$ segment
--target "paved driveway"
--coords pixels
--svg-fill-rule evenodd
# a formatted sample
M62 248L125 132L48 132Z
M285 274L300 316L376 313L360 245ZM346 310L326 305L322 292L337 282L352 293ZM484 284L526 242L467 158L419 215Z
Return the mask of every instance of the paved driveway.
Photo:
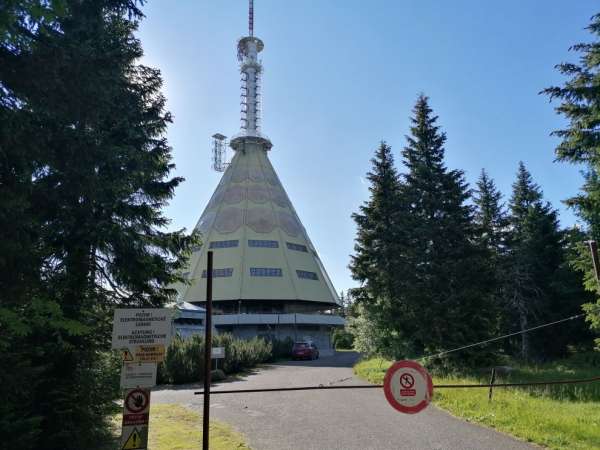
M285 450L289 449L308 450L390 450L401 449L478 450L530 449L538 448L498 432L459 420L431 405L419 414L405 415L395 411L387 402L381 389L349 389L345 390L283 392L211 395L211 416L231 424L245 435L254 450ZM365 383L353 376L351 368L359 355L351 352L344 352L332 357L323 357L317 361L281 363L269 366L238 381L217 384L211 389L244 389L264 387L287 387L322 384L348 385ZM202 386L183 386L176 389L156 389L152 395L152 402L180 403L202 412L202 396L192 394Z

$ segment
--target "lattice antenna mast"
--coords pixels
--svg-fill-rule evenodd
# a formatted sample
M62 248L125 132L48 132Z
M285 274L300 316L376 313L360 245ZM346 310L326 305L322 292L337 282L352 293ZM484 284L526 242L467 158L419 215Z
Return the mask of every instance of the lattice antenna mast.
M254 37L254 11L253 0L249 0L249 14L248 18L249 30L249 35L240 39L237 48L240 65L241 83L241 127L243 135L260 137L260 126L261 104L260 92L261 84L262 64L258 57L258 53L262 51L264 47L263 42L258 38Z
M254 2L253 0L249 0L249 36L253 38L254 24Z
M227 154L227 137L219 133L217 133L212 136L212 167L214 171L220 172L224 172L229 165Z

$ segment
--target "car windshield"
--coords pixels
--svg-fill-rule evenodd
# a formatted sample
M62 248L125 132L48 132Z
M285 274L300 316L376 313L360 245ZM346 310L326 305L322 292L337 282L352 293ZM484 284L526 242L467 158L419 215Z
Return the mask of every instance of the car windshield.
M304 343L295 343L294 346L295 349L300 349L307 348L308 346L308 344Z

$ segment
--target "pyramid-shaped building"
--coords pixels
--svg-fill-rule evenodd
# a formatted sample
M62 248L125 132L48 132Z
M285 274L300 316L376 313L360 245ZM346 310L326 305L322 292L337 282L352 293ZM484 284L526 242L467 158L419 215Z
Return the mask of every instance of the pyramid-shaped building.
M195 249L185 275L191 283L177 286L180 301L202 305L206 299L207 251L213 251L213 322L218 332L230 332L239 337L261 336L282 339L289 337L295 340L313 340L324 354L332 350L330 335L333 328L344 324L344 319L332 313L338 306L339 298L311 241L268 158L272 145L269 139L260 133L260 79L262 65L257 56L263 48L263 41L253 36L253 6L250 0L250 35L238 40L238 56L242 81L242 131L231 140L230 145L235 153L229 165L222 165L219 153L214 161L218 169L223 168L224 173L209 203L202 214L195 229L201 234L203 245ZM222 148L225 136L217 134L214 138L216 153Z

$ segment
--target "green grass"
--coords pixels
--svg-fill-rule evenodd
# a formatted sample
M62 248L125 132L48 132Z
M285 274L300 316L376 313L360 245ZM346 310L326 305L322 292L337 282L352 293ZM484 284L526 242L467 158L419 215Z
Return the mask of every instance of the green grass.
M202 415L177 404L156 404L151 406L149 427L150 433L148 450L196 450L202 446ZM210 420L210 450L250 450L250 447L246 444L242 435L236 432L227 424L218 421ZM116 435L120 434L121 413L112 417Z
M434 389L434 403L454 415L469 421L486 425L528 441L543 445L552 449L569 450L583 450L600 449L600 382L586 384L514 388L494 388L492 403L488 401L488 388L454 389ZM510 382L543 381L559 379L587 378L600 375L600 368L591 366L574 368L569 366L569 360L561 363L538 366L519 366L511 374L497 377L496 382ZM360 361L354 368L356 375L373 383L382 383L385 372L392 362L377 358ZM485 383L489 381L489 374L479 376L449 377L434 377L434 385Z

